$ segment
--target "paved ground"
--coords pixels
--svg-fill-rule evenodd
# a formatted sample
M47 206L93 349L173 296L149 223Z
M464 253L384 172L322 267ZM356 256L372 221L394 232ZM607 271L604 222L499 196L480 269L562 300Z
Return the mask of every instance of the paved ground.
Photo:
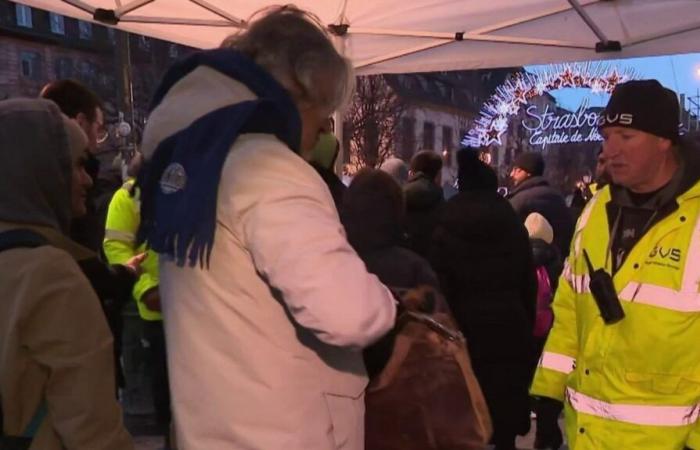
M163 443L162 438L151 436L138 436L135 438L136 446L136 450L159 450L163 448ZM520 438L517 442L518 448L522 450L531 450L533 445L534 435L534 424L533 422L532 432L527 436ZM568 446L564 446L561 450L568 450Z

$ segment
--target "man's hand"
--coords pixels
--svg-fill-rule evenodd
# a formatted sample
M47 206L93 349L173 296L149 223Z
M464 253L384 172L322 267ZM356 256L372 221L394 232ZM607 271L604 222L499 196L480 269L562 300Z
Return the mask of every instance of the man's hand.
M134 256L127 261L123 265L138 278L143 272L141 265L146 258L148 253L144 252Z
M142 303L150 310L156 312L160 312L161 308L160 295L159 297L158 287L154 287L143 294L141 298Z

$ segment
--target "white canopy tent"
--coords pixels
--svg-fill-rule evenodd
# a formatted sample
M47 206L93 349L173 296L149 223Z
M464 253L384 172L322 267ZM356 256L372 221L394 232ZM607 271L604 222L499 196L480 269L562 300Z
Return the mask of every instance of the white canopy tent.
M544 63L631 57L700 51L700 0L296 0L295 4L316 14L336 36L338 45L352 60L360 74L418 72L517 66ZM258 9L277 3L266 0L14 0L20 3L77 18L113 26L125 30L200 48L217 47L224 37L245 26L245 20Z

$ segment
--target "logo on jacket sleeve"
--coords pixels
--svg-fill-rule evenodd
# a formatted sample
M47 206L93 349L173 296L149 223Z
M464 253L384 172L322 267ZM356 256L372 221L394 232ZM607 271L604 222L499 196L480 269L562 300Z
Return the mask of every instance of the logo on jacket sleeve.
M172 163L167 166L162 175L160 181L160 185L161 191L165 194L171 194L183 190L186 185L187 177L184 167L178 163Z

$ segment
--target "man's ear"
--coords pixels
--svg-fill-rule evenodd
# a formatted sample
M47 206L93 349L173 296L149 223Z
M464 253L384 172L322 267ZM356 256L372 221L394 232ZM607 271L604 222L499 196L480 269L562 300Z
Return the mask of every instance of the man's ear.
M659 143L659 148L665 152L670 152L673 148L673 144L671 140L666 138L658 137Z

